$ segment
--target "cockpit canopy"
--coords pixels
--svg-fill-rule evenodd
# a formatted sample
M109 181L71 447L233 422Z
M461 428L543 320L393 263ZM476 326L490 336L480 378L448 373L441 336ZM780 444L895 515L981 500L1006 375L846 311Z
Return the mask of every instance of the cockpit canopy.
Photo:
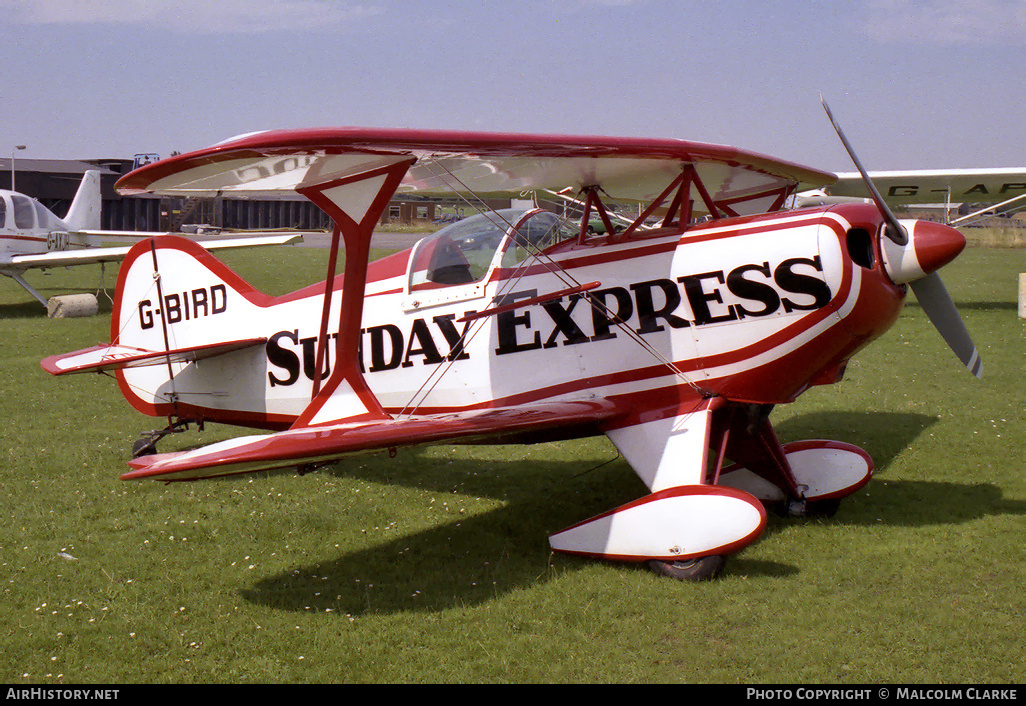
M505 267L513 267L530 255L541 252L566 239L576 237L575 225L546 210L518 208L486 212L454 223L418 242L412 253L409 285L411 291L474 283L483 279L492 267L499 264Z

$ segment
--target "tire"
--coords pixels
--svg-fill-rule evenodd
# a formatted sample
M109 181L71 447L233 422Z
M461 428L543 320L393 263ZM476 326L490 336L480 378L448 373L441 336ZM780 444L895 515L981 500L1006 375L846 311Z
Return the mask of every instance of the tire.
M787 518L826 519L832 518L837 512L841 503L841 498L795 503L786 503L778 506L776 511L779 516Z
M830 499L812 502L807 505L805 517L830 519L835 516L841 504L841 499Z
M648 561L649 567L655 573L682 581L696 582L710 580L719 576L726 563L726 557L721 555L713 555L685 561L673 561L669 562L656 560Z

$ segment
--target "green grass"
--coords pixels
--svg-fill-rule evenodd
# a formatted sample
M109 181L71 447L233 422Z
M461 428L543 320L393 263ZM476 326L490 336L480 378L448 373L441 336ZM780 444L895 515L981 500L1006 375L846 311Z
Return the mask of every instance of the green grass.
M1026 228L1019 226L1001 226L1003 227L979 228L966 228L962 231L965 235L968 243L972 246L977 246L1001 248L1021 248L1026 246Z
M445 447L357 458L307 476L265 475L188 484L124 483L118 479L137 433L160 424L129 409L110 380L97 376L52 379L37 364L45 356L106 340L109 304L92 319L51 320L11 281L0 288L3 428L0 434L0 683L533 682L1020 683L1023 679L1026 554L1024 322L1016 316L1017 273L1026 270L1026 250L971 248L943 273L986 362L982 382L964 372L911 299L893 329L852 363L842 384L814 390L774 414L782 440L822 436L860 444L874 456L878 476L828 520L771 520L762 539L729 562L721 580L693 586L658 577L639 567L551 555L547 534L646 492L605 439L519 447ZM318 278L324 251L290 248L230 254L226 259L259 286L280 292ZM30 278L47 295L96 289L100 271L84 268Z

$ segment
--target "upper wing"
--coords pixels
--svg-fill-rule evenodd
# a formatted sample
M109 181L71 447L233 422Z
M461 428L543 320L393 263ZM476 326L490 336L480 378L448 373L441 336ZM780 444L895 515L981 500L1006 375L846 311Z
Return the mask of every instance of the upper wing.
M458 413L363 421L342 422L314 427L296 427L280 433L237 438L189 451L139 457L129 462L133 470L121 476L125 480L158 477L164 480L186 480L329 462L348 455L402 446L414 446L440 442L456 442L548 431L577 426L597 425L621 413L612 403L599 400L538 403L514 407L472 410Z
M686 141L341 128L258 133L143 167L119 180L117 187L124 194L147 192L189 196L213 194L256 197L292 191L305 195L335 220L334 247L345 238L346 265L337 333L336 363L321 387L315 383L314 397L288 432L230 440L197 450L135 459L126 478L158 477L187 479L319 463L349 454L389 447L547 431L603 423L623 413L610 402L595 400L554 401L508 408L470 410L454 414L393 418L386 414L364 380L357 357L370 237L378 218L394 192L426 194L461 192L477 195L516 194L532 190L561 191L599 188L614 200L662 201L673 188L698 189L694 209L746 214L778 209L793 189L831 184L835 175L737 149ZM321 322L321 337L328 333L326 315ZM333 282L332 263L326 281Z
M558 191L598 186L614 200L652 202L686 166L693 166L713 202L727 204L737 213L755 213L770 210L777 194L786 191L819 187L834 182L834 174L730 147L679 140L350 128L326 128L256 133L143 167L122 178L116 186L124 194L148 192L189 196L216 193L239 196L267 196L342 181L369 170L414 160L398 186L397 193L437 194L459 192L481 195L516 194L533 190Z
M79 250L57 251L36 254L12 255L8 261L3 263L4 269L22 271L30 269L93 264L123 260L131 246L87 248ZM302 241L302 236L297 234L287 234L275 236L260 236L199 241L204 248L212 250L219 249L291 244ZM151 232L145 237L155 237Z
M998 203L1026 194L1026 168L1006 168L1008 169L928 170L870 172L869 176L886 201L893 204L952 203ZM868 198L869 194L860 175L856 172L838 174L836 182L822 189L829 195Z

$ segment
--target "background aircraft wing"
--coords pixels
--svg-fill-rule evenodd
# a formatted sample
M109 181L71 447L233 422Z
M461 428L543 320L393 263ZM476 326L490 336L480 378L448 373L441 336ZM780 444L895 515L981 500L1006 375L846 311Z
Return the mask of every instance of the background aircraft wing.
M131 460L132 471L122 475L124 480L160 477L164 481L187 480L331 462L345 456L392 448L442 443L458 443L549 432L570 427L594 426L597 434L599 425L623 412L610 402L596 399L547 402L509 407L473 410L446 414L346 422L294 428L278 433L237 438L189 451L144 456Z
M887 171L869 172L869 176L885 200L892 205L934 203L998 203L1026 194L1026 168L994 168L996 169ZM824 193L833 196L870 198L864 180L858 172L838 174L836 182L823 188Z
M614 201L652 202L687 166L693 167L713 202L729 204L737 214L768 211L791 190L822 187L836 180L833 174L731 147L670 139L659 139L354 128L322 128L253 133L202 150L170 158L141 168L121 178L116 186L122 194L150 193L195 196L219 193L224 196L259 197L345 182L355 174L414 160L396 190L400 194L472 193L480 196L520 194L529 191L576 191L597 185ZM704 207L696 201L696 212Z
M92 248L79 250L53 251L42 253L11 256L9 260L3 263L5 269L10 269L23 271L27 269L82 265L116 261L123 259L129 250L128 246Z
M42 268L83 265L123 260L131 246L116 246L114 247L94 247L77 250L56 251L34 254L14 255L2 263L4 269L19 271ZM259 236L196 241L203 247L210 250L246 247L255 247L290 244L302 241L302 236L297 233L272 236ZM162 237L151 233L147 237Z

